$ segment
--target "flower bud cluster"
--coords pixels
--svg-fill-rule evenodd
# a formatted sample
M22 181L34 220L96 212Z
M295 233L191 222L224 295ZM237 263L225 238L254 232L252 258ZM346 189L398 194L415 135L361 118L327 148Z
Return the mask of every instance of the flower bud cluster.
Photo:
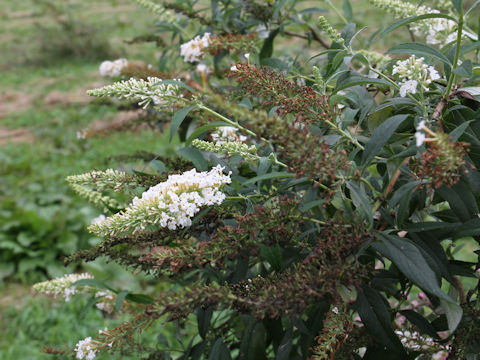
M100 66L99 68L99 72L102 77L117 77L121 75L122 73L123 68L124 68L128 66L128 62L126 59L122 58L114 61L103 61Z
M413 24L411 28L415 35L421 35L426 36L426 43L434 45L439 44L443 45L455 40L456 36L456 23L452 20L441 18L434 18L430 19L425 19ZM417 6L411 3L400 1L402 0L370 0L371 4L392 14L397 18L400 19L412 16L441 13L440 11L426 6Z
M404 97L409 93L415 94L419 85L425 90L427 90L432 81L440 79L441 77L434 67L424 63L424 58L422 57L417 59L414 55L403 61L398 61L393 67L392 75L397 75L401 82L400 85L400 96Z
M204 56L204 52L205 48L209 46L211 34L207 32L202 37L198 36L188 42L181 45L180 50L180 55L184 57L184 61L193 63L198 61Z
M125 185L133 187L138 186L138 184L135 180L133 176L127 173L112 169L108 169L104 171L91 171L83 174L77 175L67 176L66 181L70 184L75 184L83 186L91 186L97 189L102 190L109 188L117 190L121 189Z
M256 147L253 145L249 146L238 141L234 142L227 142L225 141L213 143L196 139L192 141L192 145L201 150L221 154L225 154L229 156L239 155L247 161L249 162L258 160L259 158Z
M117 208L117 209L121 207L120 203L116 200L110 197L90 188L73 183L71 183L70 186L74 192L76 192L80 197L84 198L93 204L101 208L105 211L108 211L109 208Z
M82 279L92 279L93 277L87 273L81 274L71 274L55 279L38 283L33 286L33 290L37 292L55 296L61 295L65 297L65 301L69 301L73 295L77 292L76 286L72 286L72 284ZM87 287L82 287L83 290L87 289Z
M335 30L324 16L320 16L318 19L318 24L320 29L327 34L327 35L331 40L335 42L342 43L344 42L344 40L339 33Z
M87 91L87 95L98 97L115 97L127 99L133 101L138 101L138 105L147 108L152 102L156 105L166 105L170 103L172 97L180 97L180 90L177 85L169 84L163 84L162 79L154 77L148 77L147 80L130 78L130 80L122 81L100 88Z
M172 230L189 226L193 223L191 219L203 206L207 205L221 204L226 196L219 190L222 186L231 182L230 175L223 175L222 168L219 164L208 172L197 172L195 168L180 175L170 175L167 180L150 188L142 194L141 198L136 197L125 211L115 214L99 224L94 224L89 227L90 231L100 236L111 236L128 233L136 233L148 231L158 226Z

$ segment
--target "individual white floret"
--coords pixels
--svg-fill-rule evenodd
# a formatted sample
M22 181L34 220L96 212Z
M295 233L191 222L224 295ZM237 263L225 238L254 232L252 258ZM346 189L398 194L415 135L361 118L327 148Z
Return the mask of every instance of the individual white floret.
M402 97L406 97L408 93L410 93L415 94L417 89L418 82L415 80L407 80L401 85L400 90L400 96Z

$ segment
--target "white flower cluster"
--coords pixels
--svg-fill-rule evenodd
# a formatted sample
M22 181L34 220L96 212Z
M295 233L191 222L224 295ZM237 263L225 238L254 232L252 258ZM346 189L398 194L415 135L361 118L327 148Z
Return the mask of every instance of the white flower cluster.
M193 63L199 61L204 55L204 49L209 46L211 34L207 32L202 37L198 36L188 42L181 45L180 50L180 55L184 57L184 61Z
M108 290L102 290L104 291L99 291L95 293L95 298L102 298L95 304L98 309L108 313L112 313L114 309L114 304L116 296L114 293Z
M112 61L103 61L100 66L99 68L99 72L102 77L117 77L121 75L122 69L128 66L128 61L123 58Z
M146 227L160 227L172 230L189 226L193 223L191 219L199 210L202 206L209 205L221 204L225 198L225 194L219 190L222 186L231 182L230 173L226 176L222 172L223 168L219 165L208 172L197 172L195 168L180 175L170 175L167 180L150 188L142 194L141 198L136 197L124 211L109 217L101 223L89 226L89 230L98 235L103 236L109 235L113 236L131 232L136 233L151 230Z
M221 126L223 127L218 127L211 135L212 140L217 143L232 142L243 142L247 140L247 137L242 135L238 135L237 133L238 129L236 127L230 126Z
M447 44L456 39L456 23L452 20L441 18L434 18L430 19L425 19L417 22L412 25L411 28L415 35L421 35L426 36L426 42L433 45L440 44ZM400 19L413 16L428 14L437 14L441 11L424 6L420 6L399 0L369 0L373 5L389 12L393 14L396 18Z
M142 106L145 110L152 102L156 105L166 105L170 103L172 97L180 97L180 90L178 86L173 84L166 84L162 83L162 79L154 77L148 77L148 80L140 79L136 79L132 78L129 80L117 82L111 85L96 89L87 91L87 95L98 97L112 96L126 99L134 101L138 101L139 106Z
M66 302L70 301L72 295L74 295L77 291L76 287L71 285L81 279L92 279L93 277L87 273L81 274L72 274L66 275L62 277L48 281L38 283L33 285L33 289L37 292L43 293L49 295L55 295L53 296L63 295Z
M79 359L93 360L96 356L97 349L96 348L93 342L91 337L88 337L78 342L74 350L76 353L76 358Z
M427 90L432 81L440 79L441 77L435 68L424 63L424 58L422 57L417 59L414 55L403 61L398 61L393 67L392 75L398 75L401 81L400 86L400 96L404 97L409 93L415 94L419 83L423 89Z

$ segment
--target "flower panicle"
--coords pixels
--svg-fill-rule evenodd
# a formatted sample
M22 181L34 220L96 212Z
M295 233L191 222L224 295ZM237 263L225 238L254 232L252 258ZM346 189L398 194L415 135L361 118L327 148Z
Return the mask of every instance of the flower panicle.
M249 145L239 142L217 142L213 143L196 139L191 144L200 150L221 154L225 154L229 156L239 155L248 162L251 162L259 160L259 156L257 154L257 150L255 145L247 146Z
M408 93L416 94L419 84L422 90L427 90L432 82L441 79L441 76L435 68L424 63L424 57L418 58L414 55L405 60L401 60L397 61L392 70L392 75L397 76L400 80L400 97L406 97Z
M160 106L170 105L175 98L178 100L182 98L179 86L172 84L164 84L162 79L154 77L148 77L147 80L141 79L136 79L132 78L128 80L121 81L104 87L86 91L88 95L96 97L117 97L121 99L126 99L132 101L138 101L138 105L145 108L152 104Z
M329 39L335 42L342 44L344 43L344 39L340 36L342 35L336 31L324 16L320 16L318 19L318 24L320 29L324 32L325 32Z
M139 185L135 179L133 175L120 171L112 169L108 169L104 171L91 171L83 174L67 176L66 181L70 184L75 184L83 186L90 186L100 190L104 190L110 188L117 190L121 189L125 185L131 187L135 187Z
M148 232L159 227L173 230L190 226L192 222L191 218L204 206L221 204L225 198L225 194L219 189L230 182L230 174L224 175L222 172L223 168L219 165L208 172L197 172L196 168L179 175L170 175L167 180L150 188L142 194L141 198L135 197L132 202L124 211L107 218L100 223L91 225L88 230L100 236L113 236L132 233Z
M411 25L411 29L415 35L425 36L427 44L436 45L442 45L450 43L456 39L456 29L457 25L453 20L442 18L432 18L419 21ZM441 11L422 5L417 5L399 0L369 0L372 5L385 11L392 14L395 18L400 19L415 16L429 14L437 14Z
M83 279L93 279L93 276L87 273L83 273L81 274L69 274L59 278L34 284L32 288L36 292L54 296L56 297L60 295L65 296L65 301L69 301L72 295L73 295L77 292L76 288L78 287L72 285L76 282Z

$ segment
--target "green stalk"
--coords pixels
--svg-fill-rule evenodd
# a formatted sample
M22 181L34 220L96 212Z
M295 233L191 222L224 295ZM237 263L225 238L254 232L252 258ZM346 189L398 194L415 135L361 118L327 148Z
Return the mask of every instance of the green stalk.
M456 75L454 71L457 67L460 53L460 49L462 37L463 27L464 25L463 6L459 15L459 19L457 32L457 36L455 54L453 63L452 70L449 77L446 89L444 96L445 99L448 99L455 79Z

